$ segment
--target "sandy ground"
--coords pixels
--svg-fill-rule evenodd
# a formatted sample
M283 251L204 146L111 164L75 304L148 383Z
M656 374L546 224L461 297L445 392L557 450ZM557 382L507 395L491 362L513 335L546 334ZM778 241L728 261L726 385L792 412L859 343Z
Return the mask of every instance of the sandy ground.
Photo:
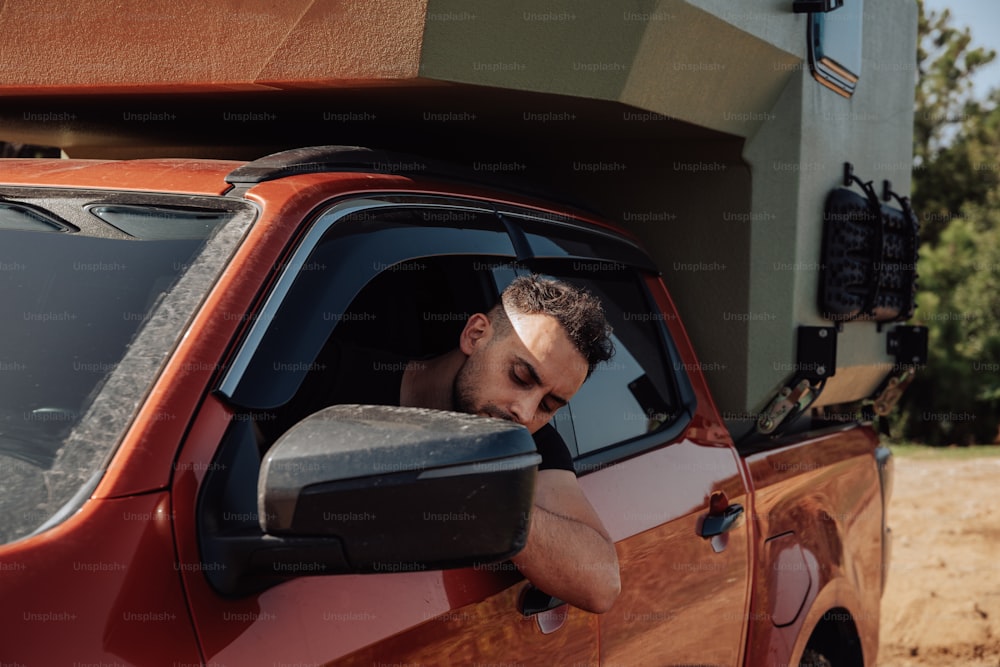
M1000 458L978 458L963 460L925 460L896 456L896 477L888 518L894 534L889 580L882 602L880 667L966 666L1000 666L1000 476Z

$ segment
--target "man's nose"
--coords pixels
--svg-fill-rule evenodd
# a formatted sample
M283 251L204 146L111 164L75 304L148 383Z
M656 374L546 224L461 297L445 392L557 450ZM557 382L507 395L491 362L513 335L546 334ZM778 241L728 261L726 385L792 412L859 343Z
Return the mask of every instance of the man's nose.
M510 407L510 412L514 417L516 422L528 427L534 418L537 408L537 402L533 396L522 396L514 400Z

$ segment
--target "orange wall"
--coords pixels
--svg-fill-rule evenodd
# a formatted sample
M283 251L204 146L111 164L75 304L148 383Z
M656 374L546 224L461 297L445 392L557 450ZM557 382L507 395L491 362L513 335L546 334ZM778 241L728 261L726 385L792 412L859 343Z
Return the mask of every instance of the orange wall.
M107 92L133 90L178 92L309 88L346 80L408 79L417 77L427 0L178 0L150 2L139 0L92 0L81 2L34 0L0 4L0 95L22 94Z

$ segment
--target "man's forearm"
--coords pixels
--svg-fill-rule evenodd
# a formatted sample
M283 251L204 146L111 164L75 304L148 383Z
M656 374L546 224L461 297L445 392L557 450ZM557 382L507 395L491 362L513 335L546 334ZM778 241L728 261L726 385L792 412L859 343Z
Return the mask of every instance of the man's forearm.
M512 559L519 569L533 584L547 593L580 608L597 613L603 613L611 607L620 592L619 566L613 542L594 528L580 521L534 505L527 543L524 549Z

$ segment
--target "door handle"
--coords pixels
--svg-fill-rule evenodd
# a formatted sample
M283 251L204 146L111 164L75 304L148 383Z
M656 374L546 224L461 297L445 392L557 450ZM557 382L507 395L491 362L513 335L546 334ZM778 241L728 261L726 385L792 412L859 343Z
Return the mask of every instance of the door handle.
M719 512L708 514L704 519L701 530L701 536L704 538L711 538L725 533L741 524L744 514L744 509L742 505L734 503L729 505Z
M519 602L520 611L525 618L534 617L538 627L542 634L549 634L558 630L565 624L569 613L569 608L566 602L548 594L529 583L523 590Z
M567 603L559 599L546 593L533 585L529 584L523 591L519 603L520 610L522 614L526 618L558 607Z

